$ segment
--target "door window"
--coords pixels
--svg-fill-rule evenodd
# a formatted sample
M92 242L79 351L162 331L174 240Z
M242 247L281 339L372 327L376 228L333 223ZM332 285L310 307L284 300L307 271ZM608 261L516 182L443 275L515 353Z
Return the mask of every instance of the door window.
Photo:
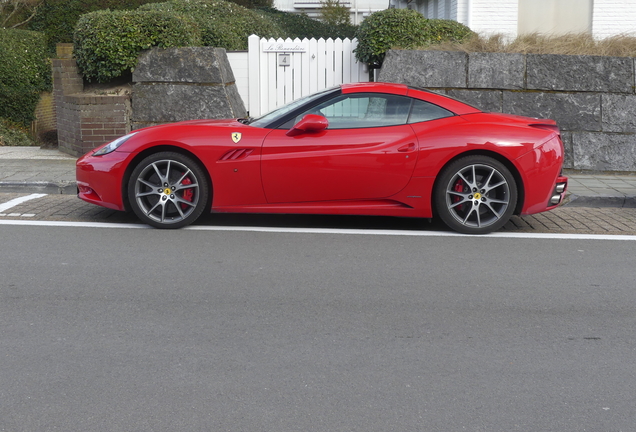
M318 114L328 119L330 130L339 129L369 128L404 125L408 123L415 123L453 116L453 113L436 105L424 101L402 96L386 94L363 94L354 94L342 95L313 107L281 126L284 130L290 128L308 114Z
M301 114L282 127L289 128L307 114L318 114L327 118L329 122L329 129L341 129L364 128L403 125L407 122L412 99L406 97L384 94L353 94L349 95L342 95L334 99L325 102Z

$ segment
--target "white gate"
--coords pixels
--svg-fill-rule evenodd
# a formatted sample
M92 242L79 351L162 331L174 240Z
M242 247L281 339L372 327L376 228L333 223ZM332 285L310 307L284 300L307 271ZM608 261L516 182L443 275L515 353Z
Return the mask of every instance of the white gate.
M342 39L285 39L262 39L252 34L248 43L248 80L249 94L246 104L251 117L259 116L287 103L320 90L344 83L368 81L368 71L365 64L358 63L352 50L357 46L357 40Z

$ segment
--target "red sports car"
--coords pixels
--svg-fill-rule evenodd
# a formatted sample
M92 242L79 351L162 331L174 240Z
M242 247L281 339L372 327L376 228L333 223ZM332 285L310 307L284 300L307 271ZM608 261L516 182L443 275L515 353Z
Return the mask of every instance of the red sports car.
M436 215L453 230L473 234L487 233L501 228L513 214L527 215L552 209L560 203L566 190L567 178L561 175L564 151L555 121L484 112L459 101L431 92L398 84L376 83L346 84L308 96L256 119L198 120L163 125L137 130L84 155L77 163L77 180L80 198L88 202L118 210L133 210L142 221L158 228L178 228L194 222L203 212L343 214L430 218Z

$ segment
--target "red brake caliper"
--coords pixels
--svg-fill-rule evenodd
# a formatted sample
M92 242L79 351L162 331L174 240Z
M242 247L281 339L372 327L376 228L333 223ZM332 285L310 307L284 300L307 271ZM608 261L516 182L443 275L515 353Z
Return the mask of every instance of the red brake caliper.
M455 184L453 188L453 191L460 193L462 193L464 189L464 184L463 180L459 179L458 179ZM453 196L452 200L454 204L455 203L459 202L462 198L458 196Z
M192 202L194 194L194 192L192 188L191 188L183 190L182 199L187 201ZM192 182L189 177L187 177L180 183L183 185L188 185L192 184ZM181 203L182 210L186 210L189 206L183 203Z

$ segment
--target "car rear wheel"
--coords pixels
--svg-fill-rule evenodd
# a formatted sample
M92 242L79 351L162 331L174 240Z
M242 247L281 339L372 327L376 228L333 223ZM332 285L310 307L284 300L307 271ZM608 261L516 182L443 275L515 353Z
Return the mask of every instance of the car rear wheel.
M143 222L158 228L179 228L193 223L203 212L208 201L209 187L203 171L197 163L189 157L173 152L160 152L149 156L144 159L136 166L131 175L128 187L129 202L134 212Z
M438 215L449 228L462 233L471 234L482 234L495 231L504 226L513 214L517 201L518 194L515 179L509 170L501 162L486 156L475 155L464 157L452 163L442 171L436 184L435 197L435 207Z

